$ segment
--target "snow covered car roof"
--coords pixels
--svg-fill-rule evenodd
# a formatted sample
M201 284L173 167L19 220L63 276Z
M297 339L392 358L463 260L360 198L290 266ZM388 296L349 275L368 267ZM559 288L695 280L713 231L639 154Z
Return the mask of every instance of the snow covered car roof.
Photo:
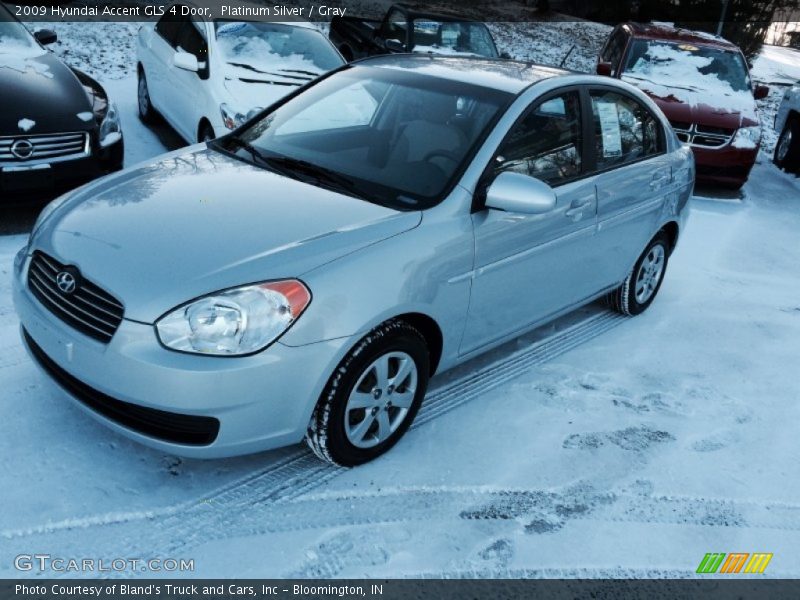
M418 73L495 89L506 92L517 94L534 83L551 77L574 74L570 71L521 61L462 56L457 57L426 54L396 54L372 57L356 61L354 64L402 70L411 70Z
M678 28L666 23L649 23L645 24L631 22L625 23L623 27L628 29L634 37L658 40L664 40L717 47L726 50L739 50L738 46L723 38L706 32Z

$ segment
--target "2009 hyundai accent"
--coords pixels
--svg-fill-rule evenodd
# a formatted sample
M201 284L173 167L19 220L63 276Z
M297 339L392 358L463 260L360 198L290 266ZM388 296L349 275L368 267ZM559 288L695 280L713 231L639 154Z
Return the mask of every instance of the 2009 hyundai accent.
M157 162L121 172L59 199L47 208L14 264L14 298L29 353L77 403L116 430L148 445L188 456L215 457L255 452L305 440L321 458L342 465L359 465L390 449L407 430L422 402L430 376L604 295L619 312L638 315L654 300L686 217L695 174L691 152L680 144L657 106L641 92L623 82L509 61L407 55L369 59L342 68L277 103L222 139L162 156Z

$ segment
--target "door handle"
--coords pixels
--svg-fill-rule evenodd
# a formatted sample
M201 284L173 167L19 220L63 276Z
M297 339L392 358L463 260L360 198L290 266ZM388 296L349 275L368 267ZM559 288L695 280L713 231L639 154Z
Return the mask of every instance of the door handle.
M649 186L651 190L655 190L659 189L669 182L672 173L666 172L654 173Z
M571 206L570 208L565 211L565 216L570 217L577 217L581 216L585 209L589 208L593 203L590 201L585 201L585 202Z

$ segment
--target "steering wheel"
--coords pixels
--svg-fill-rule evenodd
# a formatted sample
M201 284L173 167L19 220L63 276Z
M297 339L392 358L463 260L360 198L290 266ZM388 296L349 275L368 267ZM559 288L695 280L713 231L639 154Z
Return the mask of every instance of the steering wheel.
M461 158L454 153L446 150L433 150L424 156L422 159L423 162L430 162L431 159L438 156L446 159L451 161L457 165L461 162Z

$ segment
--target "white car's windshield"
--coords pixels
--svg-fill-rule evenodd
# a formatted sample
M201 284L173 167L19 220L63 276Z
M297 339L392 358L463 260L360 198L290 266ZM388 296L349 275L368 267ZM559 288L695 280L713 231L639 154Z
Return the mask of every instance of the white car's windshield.
M744 59L739 52L692 44L640 39L634 41L623 71L623 77L645 80L665 86L677 85L700 90L712 90L721 86L726 87L735 92L750 90L750 83Z
M297 71L307 75L318 75L340 66L344 61L320 32L307 27L277 23L229 21L215 21L217 45L227 63L266 73L270 73L276 70L284 72Z
M4 21L0 20L0 53L5 54L14 54L22 52L28 54L32 52L38 54L44 53L25 27L17 22L13 21ZM0 18L4 16L0 11Z
M507 93L406 71L362 66L340 71L310 88L252 124L230 141L227 148L245 158L252 156L292 176L313 177L316 183L331 185L378 203L408 209L433 205L470 160L478 143L513 96Z
M413 23L414 31L412 52L427 52L441 54L468 54L496 58L498 54L490 34L485 25L481 23L437 21L428 19L415 19Z

